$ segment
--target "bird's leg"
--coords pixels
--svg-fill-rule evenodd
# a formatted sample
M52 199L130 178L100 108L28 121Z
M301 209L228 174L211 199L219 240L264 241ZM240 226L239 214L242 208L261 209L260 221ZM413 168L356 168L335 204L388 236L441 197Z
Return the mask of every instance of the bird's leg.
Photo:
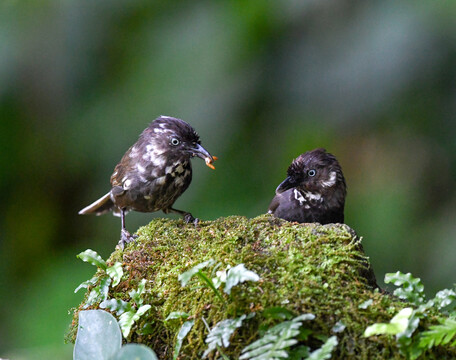
M182 216L185 223L193 223L196 227L199 221L199 219L198 218L194 218L191 213L176 209L172 208L168 208L168 209L163 210L166 214L171 212L174 213L178 214Z
M121 237L118 244L123 251L125 244L127 244L135 240L138 236L136 235L131 235L127 230L125 224L125 209L120 209L121 213Z

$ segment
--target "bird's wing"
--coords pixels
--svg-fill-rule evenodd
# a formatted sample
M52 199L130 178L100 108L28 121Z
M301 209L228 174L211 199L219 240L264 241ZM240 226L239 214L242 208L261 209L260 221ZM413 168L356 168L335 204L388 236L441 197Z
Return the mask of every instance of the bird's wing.
M280 204L280 198L283 196L280 194L276 194L278 195L275 195L270 204L268 208L268 213L273 214L274 214L276 210Z

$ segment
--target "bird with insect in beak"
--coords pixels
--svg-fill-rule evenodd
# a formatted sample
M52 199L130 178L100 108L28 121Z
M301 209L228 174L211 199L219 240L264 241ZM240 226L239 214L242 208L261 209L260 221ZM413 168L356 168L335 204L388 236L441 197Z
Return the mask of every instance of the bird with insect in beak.
M344 223L344 208L346 193L346 185L341 167L334 155L327 153L325 149L319 148L302 154L292 162L288 169L286 179L276 188L276 193L269 206L268 213L272 214L277 217L290 221L302 223L318 222L322 224L333 223Z
M218 158L211 155L201 144L199 136L193 128L183 120L167 116L161 116L156 119L144 130L135 144L129 148L115 168L111 178L111 190L98 200L81 210L78 214L91 214L100 215L112 211L114 215L121 217L121 237L118 245L122 248L137 237L127 231L125 224L125 216L129 211L146 212L155 212L161 210L165 213L176 213L182 216L185 222L197 224L198 220L193 217L191 213L173 208L173 204L177 199L190 185L192 178L191 158L196 156L205 160L207 166L215 169L212 163Z

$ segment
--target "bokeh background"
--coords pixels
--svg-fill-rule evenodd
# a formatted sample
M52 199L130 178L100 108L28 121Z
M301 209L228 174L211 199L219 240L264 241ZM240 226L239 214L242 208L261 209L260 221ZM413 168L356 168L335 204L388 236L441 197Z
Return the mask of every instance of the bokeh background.
M341 163L349 186L345 221L361 235L379 280L383 279L385 272L404 271L421 277L429 294L444 287L454 287L456 266L456 185L456 2L414 1L283 0L279 1L178 1L103 0L78 2L49 0L39 2L4 0L0 3L0 261L0 356L15 359L71 359L72 345L63 345L63 336L72 318L67 311L81 301L83 293L73 294L74 288L93 274L94 268L74 256L89 247L107 258L118 241L120 222L117 217L79 217L76 212L109 190L109 178L116 163L150 121L160 114L180 117L191 123L200 134L205 147L220 158L214 172L195 159L193 184L175 205L207 220L235 214L251 217L264 213L291 160L304 151L323 146L336 155ZM165 214L129 214L126 224L131 231L149 222L151 218Z

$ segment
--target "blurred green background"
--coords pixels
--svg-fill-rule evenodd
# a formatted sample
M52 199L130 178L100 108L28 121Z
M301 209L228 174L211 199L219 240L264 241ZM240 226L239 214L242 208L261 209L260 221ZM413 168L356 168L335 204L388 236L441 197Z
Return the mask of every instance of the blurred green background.
M325 147L340 159L348 185L345 221L360 234L380 281L386 272L401 270L422 278L429 293L444 287L452 287L455 280L456 196L455 186L456 164L456 2L288 0L276 1L142 1L138 0L58 1L1 1L0 6L0 187L2 202L0 213L0 357L15 359L71 359L72 345L63 345L63 336L71 320L67 310L81 301L83 293L73 294L74 288L93 274L94 268L76 259L76 254L90 247L107 258L119 239L120 219L107 215L101 217L77 216L77 212L109 190L109 179L115 165L148 123L161 114L183 118L197 129L207 150L220 158L213 172L198 159L194 161L194 178L189 190L175 204L205 220L236 214L251 217L264 213L292 158L315 147ZM132 231L160 214L131 214L127 218L127 227Z

